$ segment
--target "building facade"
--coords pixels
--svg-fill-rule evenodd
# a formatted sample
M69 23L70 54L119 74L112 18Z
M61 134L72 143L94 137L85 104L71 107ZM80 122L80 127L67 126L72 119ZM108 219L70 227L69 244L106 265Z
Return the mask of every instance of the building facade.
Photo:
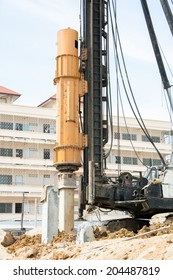
M36 225L37 221L41 221L41 210L42 206L40 201L43 185L56 185L56 178L57 172L53 164L53 154L56 136L56 99L54 95L37 107L17 105L14 103L20 94L1 86L0 89L0 221L4 220L20 220L22 211L24 210L25 220L30 221ZM153 146L149 142L145 135L141 131L135 118L126 118L125 122L123 118L118 119L119 127L117 124L117 118L113 116L112 141L111 138L105 148L105 153L109 154L105 171L109 176L114 176L121 172L126 171L134 172L145 171L148 166L161 164L161 161ZM171 146L169 134L170 126L169 122L154 120L144 120L146 126L155 144L165 159L168 159L171 152ZM77 173L82 174L82 166ZM113 147L109 153L110 146Z
M113 133L112 150L108 158L108 162L107 166L109 171L107 172L112 174L112 171L118 173L122 172L127 171L134 173L138 173L140 171L144 172L148 168L152 166L157 166L162 164L161 160L153 145L149 142L148 138L144 133L142 129L140 128L136 119L128 117L125 121L123 117L120 117L117 121L117 118L113 116ZM170 158L171 150L171 140L170 133L171 127L170 123L166 121L145 119L144 122L150 136L154 143L156 147L162 155L165 161L169 162ZM110 139L107 148L109 148L110 144Z
M0 220L14 219L19 221L21 218L22 206L24 201L25 219L31 220L35 219L35 222L41 219L41 210L40 197L43 185L55 184L56 171L53 165L53 149L55 142L55 98L53 97L46 101L38 107L15 105L14 102L20 95L10 90L0 86L0 170Z

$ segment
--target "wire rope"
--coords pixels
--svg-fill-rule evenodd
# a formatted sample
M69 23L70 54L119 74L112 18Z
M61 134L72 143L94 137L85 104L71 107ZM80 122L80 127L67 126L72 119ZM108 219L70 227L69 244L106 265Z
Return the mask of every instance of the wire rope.
M126 95L127 98L132 111L137 121L144 133L155 149L159 155L160 158L164 166L165 164L165 162L161 154L152 140L146 127L144 123L138 108L136 103L132 89L130 83L128 75L127 70L125 63L122 47L118 30L117 23L116 24L115 28L117 33L120 49L122 60L127 82L129 87L132 98L138 113L140 118L141 122L139 120L135 112L129 97L125 83L122 72L118 54L116 54L118 66L122 82ZM114 45L114 47L116 43L112 17L111 8L110 10L110 14L112 30L112 33ZM117 49L115 47L115 49L117 53ZM115 10L114 13L115 15Z

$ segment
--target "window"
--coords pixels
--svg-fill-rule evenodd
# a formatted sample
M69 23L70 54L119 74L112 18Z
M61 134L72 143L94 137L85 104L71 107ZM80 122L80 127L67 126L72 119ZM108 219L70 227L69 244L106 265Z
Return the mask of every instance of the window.
M133 165L137 165L138 164L137 159L138 158L132 158L132 163Z
M150 158L143 158L143 164L147 166L152 166L152 159Z
M158 159L145 158L144 157L143 162L146 166L156 166L161 165L161 161L162 160Z
M12 175L0 175L0 184L8 184L12 185Z
M37 158L38 154L38 150L35 148L29 148L29 158Z
M131 158L129 157L123 157L123 164L131 164Z
M44 159L50 159L50 149L44 149Z
M160 137L156 136L152 136L151 139L152 137L153 142L158 143L160 143Z
M55 134L56 132L56 131L55 127L50 127L50 133L51 133Z
M50 124L43 124L43 132L46 133L50 133Z
M33 185L33 186L38 184L39 180L38 174L29 174L29 178L28 183L32 185Z
M21 213L22 211L22 203L15 203L15 213Z
M12 213L12 203L0 203L0 213Z
M38 214L42 214L42 205L43 204L39 203L37 205L37 212Z
M43 185L50 185L50 175L48 174L44 174L43 181Z
M145 142L149 142L149 141L146 135L142 135L142 141Z
M29 124L28 123L24 123L23 126L23 131L29 131Z
M122 135L122 139L125 140L129 140L136 141L137 140L137 136L138 135L134 134L123 133Z
M36 123L29 123L29 130L35 132L33 131L38 131L38 124Z
M15 184L18 185L22 185L23 183L23 175L16 175L15 178Z
M159 159L153 159L153 166L156 166L161 165L161 160Z
M4 129L13 130L13 123L7 122L0 122L0 129Z
M0 156L4 156L11 157L13 156L13 150L12 149L4 148L0 148Z
M39 176L36 174L29 174L29 177L32 178L37 178Z
M18 130L23 131L23 124L21 123L16 123L15 125L15 129Z
M165 134L164 137L164 143L169 144L171 144L171 135L167 134Z
M114 132L114 139L120 139L120 133L116 132Z
M137 165L137 158L125 157L123 157L123 164L126 164Z
M156 136L150 136L153 142L158 143L160 143L160 137ZM149 140L147 136L146 135L142 135L142 141L147 142L149 142Z
M115 162L116 164L120 164L121 162L121 157L119 156L115 156Z
M21 149L16 149L16 157L18 157L22 158L23 156L23 150Z

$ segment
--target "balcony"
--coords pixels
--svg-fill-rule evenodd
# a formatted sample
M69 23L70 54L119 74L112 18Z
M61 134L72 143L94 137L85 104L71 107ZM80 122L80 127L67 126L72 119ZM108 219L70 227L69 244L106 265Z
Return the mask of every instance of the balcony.
M133 174L134 175L138 175L140 171L141 173L142 171L142 173L146 171L146 167L142 165L135 165L125 164L121 164L121 172L129 172ZM109 176L117 176L118 172L118 166L117 164L109 163L107 165L107 169L105 171L106 175Z
M44 187L40 185L35 186L31 185L23 185L25 184L19 185L14 185L16 184L11 185L7 185L3 184L4 185L0 185L0 197L21 197L21 199L24 192L28 193L24 196L29 197L38 197L40 198L42 191L42 187Z
M14 157L6 157L0 156L0 167L3 168L24 169L35 170L33 169L40 170L47 170L54 171L56 170L54 166L53 165L53 161L49 159L26 158Z
M154 148L150 142L138 141L132 141L133 144L135 148L136 152L151 153L156 152ZM161 154L170 154L171 152L171 144L161 143L155 143L156 148L157 147ZM134 151L132 146L129 140L121 140L120 143L120 147L121 151L127 151L132 152ZM118 140L114 140L113 143L113 150L117 150L118 144ZM109 145L109 141L108 144L106 146L108 149Z
M0 141L8 141L17 142L34 143L38 143L42 144L46 143L50 143L54 144L56 139L56 134L54 133L47 133L31 131L24 131L14 130L0 129Z

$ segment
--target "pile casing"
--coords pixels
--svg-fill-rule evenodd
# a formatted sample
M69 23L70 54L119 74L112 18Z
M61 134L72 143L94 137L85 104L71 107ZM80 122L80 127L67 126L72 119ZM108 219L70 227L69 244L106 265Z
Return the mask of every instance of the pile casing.
M77 169L81 164L81 154L83 138L82 134L79 128L79 98L82 94L81 85L81 80L79 70L78 45L78 32L72 29L68 28L59 31L57 35L58 36L57 45L56 69L54 82L57 87L56 95L57 103L56 135L56 144L54 150L54 164L59 171L65 170L68 171Z

